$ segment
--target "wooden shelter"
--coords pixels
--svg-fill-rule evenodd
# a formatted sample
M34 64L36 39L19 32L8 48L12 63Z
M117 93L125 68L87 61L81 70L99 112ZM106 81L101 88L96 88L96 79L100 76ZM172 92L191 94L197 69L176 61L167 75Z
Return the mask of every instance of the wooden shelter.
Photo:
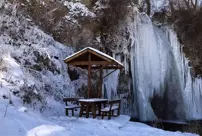
M103 75L103 69L122 69L124 66L119 62L110 56L100 51L90 47L87 47L82 50L75 53L68 57L63 61L69 65L70 65L82 68L83 69L87 69L88 71L88 98L91 98L91 83L92 69L98 69L100 74L99 83L98 96L99 98L102 97L102 93Z

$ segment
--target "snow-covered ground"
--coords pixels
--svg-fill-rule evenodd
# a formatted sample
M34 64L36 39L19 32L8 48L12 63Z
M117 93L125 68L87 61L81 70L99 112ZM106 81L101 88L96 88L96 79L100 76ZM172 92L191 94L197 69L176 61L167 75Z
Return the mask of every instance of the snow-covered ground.
M82 136L110 136L114 135L119 136L173 136L196 136L195 134L176 132L171 132L153 128L144 124L133 122L129 122L129 117L122 115L120 117L114 118L111 120L92 119L92 118L87 119L85 118L71 117L61 116L45 117L39 113L34 112L24 107L16 107L8 104L8 100L0 100L0 121L1 119L0 128L0 135L3 136Z

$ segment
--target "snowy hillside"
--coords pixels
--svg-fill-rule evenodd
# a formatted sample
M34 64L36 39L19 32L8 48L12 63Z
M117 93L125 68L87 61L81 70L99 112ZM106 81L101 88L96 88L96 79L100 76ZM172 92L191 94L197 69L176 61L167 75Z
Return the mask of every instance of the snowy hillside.
M0 54L0 82L1 86L0 91L0 98L11 99L13 105L21 105L23 104L45 113L47 110L49 114L64 114L63 102L62 104L61 101L64 96L69 96L74 95L75 91L79 85L75 85L79 80L71 82L67 71L67 67L63 60L64 58L73 53L73 48L63 45L57 42L50 36L46 34L39 29L32 23L30 19L24 18L26 17L16 15L16 9L17 7L8 3L6 5L5 3L0 5L1 6L0 19L0 34L0 47L1 45Z

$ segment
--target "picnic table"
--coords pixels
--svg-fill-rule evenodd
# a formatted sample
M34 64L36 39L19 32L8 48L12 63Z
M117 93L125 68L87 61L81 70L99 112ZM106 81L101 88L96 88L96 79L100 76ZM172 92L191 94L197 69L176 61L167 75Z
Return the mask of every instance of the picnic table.
M90 117L89 116L90 109L91 109L93 117L94 118L96 118L96 112L98 107L98 115L101 116L101 112L102 104L105 105L108 101L108 99L105 99L95 98L93 99L80 99L79 101L81 108L80 107L80 112L79 117L83 117L81 116L85 113L83 112L86 111L86 118Z

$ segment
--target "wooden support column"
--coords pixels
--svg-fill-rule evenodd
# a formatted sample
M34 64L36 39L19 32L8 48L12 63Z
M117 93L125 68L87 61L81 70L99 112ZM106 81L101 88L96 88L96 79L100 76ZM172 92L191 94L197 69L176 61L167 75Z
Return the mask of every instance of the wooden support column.
M89 52L88 59L88 63L89 61L88 68L88 98L91 98L91 89L92 91L91 86L92 88L91 83L91 62L90 64L91 60L91 55Z
M103 68L102 66L99 70L100 75L99 80L99 85L98 94L98 98L101 98L102 96L102 91L103 77Z

